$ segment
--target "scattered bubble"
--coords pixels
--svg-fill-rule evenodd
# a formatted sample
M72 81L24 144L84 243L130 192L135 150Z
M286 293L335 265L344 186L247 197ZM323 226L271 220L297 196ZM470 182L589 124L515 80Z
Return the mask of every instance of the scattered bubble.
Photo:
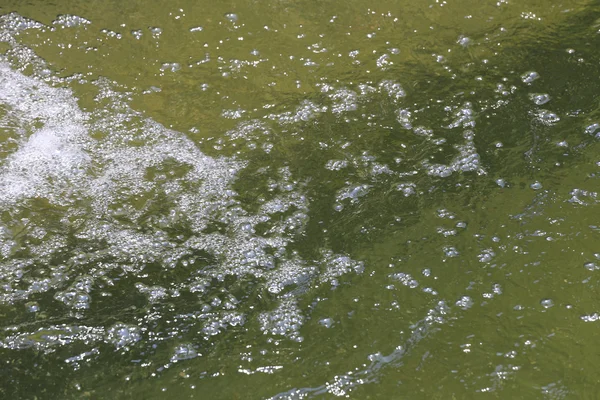
M181 69L181 65L178 63L163 63L161 66L160 70L164 72L165 71L175 72Z
M540 123L544 125L550 126L560 121L560 117L556 114L547 110L537 110L539 111L532 112L532 114L536 120Z
M457 39L457 43L464 47L466 47L471 43L471 39L469 37L463 36L462 35Z
M586 262L585 264L584 262L584 266L587 270L591 271L594 271L600 269L600 267L594 262Z
M176 347L173 355L171 358L171 362L177 362L191 359L195 358L199 356L199 354L193 345L189 344L183 344Z
M419 285L418 281L415 280L410 274L404 273L394 273L396 274L391 274L390 277L391 278L398 281L404 285L412 289L418 287Z
M542 184L539 182L537 181L533 183L529 186L534 190L539 190L543 188Z
M141 330L139 327L122 323L118 323L109 328L107 332L107 341L111 343L118 349L133 345L134 344L142 339Z
M493 258L495 256L495 252L491 249L484 249L478 256L478 258L479 262L486 263L490 262Z
M542 105L548 103L550 100L550 96L547 94L530 94L530 99L537 105Z
M455 247L449 246L448 247L444 247L443 252L444 250L444 254L448 257L455 258L453 257L458 257L460 253L458 251Z
M549 299L542 299L540 303L543 307L547 309L553 307L554 305L554 304L553 300Z
M590 134L591 135L595 134L595 137L598 138L600 137L600 131L599 133L595 133L599 130L600 130L600 124L598 123L594 123L586 127L585 132L586 134Z
M154 38L159 38L163 31L161 28L157 27L149 27L149 29L151 33Z
M142 30L132 30L131 33L134 37L136 40L140 40L143 35L143 34Z
M60 15L51 23L54 25L58 25L64 28L68 28L88 25L92 22L80 16L72 15Z
M225 18L231 22L235 22L234 23L238 21L238 15L235 13L226 13L224 16Z
M468 296L463 296L454 304L464 310L466 310L472 307L474 303L472 299Z
M416 192L416 185L413 183L402 183L397 186L397 190L401 192L402 192L405 197L408 197L415 194Z
M530 72L527 72L521 76L521 80L525 83L531 83L539 78L539 74L537 72L533 71L528 71Z
M325 327L327 328L331 328L333 324L333 320L330 318L325 318L320 320L319 319L319 323Z
M595 322L599 320L600 320L600 314L596 313L592 313L594 314L584 315L579 318L585 322Z

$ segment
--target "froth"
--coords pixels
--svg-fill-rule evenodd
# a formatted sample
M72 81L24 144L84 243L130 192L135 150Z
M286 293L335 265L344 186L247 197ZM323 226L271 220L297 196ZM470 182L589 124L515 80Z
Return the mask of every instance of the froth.
M183 133L169 129L129 107L127 95L113 91L113 83L103 79L81 83L95 86L102 106L89 112L81 110L67 81L48 76L46 72L25 76L6 60L0 63L0 102L6 109L18 147L6 158L0 169L0 211L6 212L2 222L1 300L4 304L26 302L39 293L49 293L62 312L84 322L96 303L118 311L119 302L110 299L138 294L146 299L143 314L104 326L85 327L69 326L44 325L42 317L32 330L23 330L5 338L2 345L7 348L63 346L84 335L84 343L106 342L125 352L131 346L150 346L154 339L164 340L177 335L174 331L153 331L147 324L169 318L162 306L185 296L196 298L197 307L185 311L197 328L188 337L192 344L176 347L171 362L184 361L201 343L231 327L243 325L248 317L258 319L263 333L301 341L299 330L305 318L296 301L314 282L324 283L347 273L362 273L363 265L342 254L325 251L320 260L305 259L289 248L307 227L310 203L287 169L280 169L277 180L269 183L272 196L255 212L248 211L232 186L246 162L233 158L207 156ZM15 15L3 17L2 34L20 56L18 63L45 64L13 40L18 29L41 28ZM264 291L272 297L273 310L245 315L255 307L243 301L252 292ZM276 117L283 123L308 119L322 110L307 102L294 113ZM37 332L60 329L56 340L37 340ZM86 22L71 18L63 24L66 29ZM170 282L163 277L176 269L178 279ZM244 281L246 293L235 289ZM45 313L43 304L32 312Z

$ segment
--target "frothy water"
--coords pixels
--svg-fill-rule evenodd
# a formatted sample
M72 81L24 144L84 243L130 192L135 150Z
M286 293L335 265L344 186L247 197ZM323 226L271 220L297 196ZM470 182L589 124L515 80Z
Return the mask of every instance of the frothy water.
M168 129L129 107L125 95L117 93L106 80L95 81L103 107L93 112L82 111L70 89L51 85L52 80L22 74L3 61L0 67L0 100L5 110L2 123L20 127L14 134L18 147L5 159L0 172L0 202L4 215L2 235L2 300L4 304L23 303L50 293L66 316L85 322L96 301L117 311L120 296L145 296L143 311L110 327L83 325L35 323L36 329L7 335L1 345L8 349L34 348L45 351L69 342L81 341L92 346L99 342L112 342L117 349L125 349L139 341L151 339L153 327L165 322L161 309L179 298L194 298L194 310L179 317L191 321L195 337L207 340L232 327L243 326L250 318L260 323L260 330L274 339L285 337L302 342L299 331L305 318L296 298L313 282L330 283L343 274L363 272L362 263L324 249L320 259L305 260L289 248L295 238L302 235L308 218L309 201L284 167L279 171L279 179L268 186L273 195L255 213L244 209L232 185L245 162L225 157L213 158L204 154L184 134ZM255 312L248 296L265 291L273 305L271 311ZM178 346L171 362L199 356L193 348ZM4 18L18 27L39 27L14 15ZM156 283L166 273L178 277L165 286ZM43 305L31 311L45 313ZM38 58L19 61L42 63ZM75 26L72 18L62 25ZM242 282L244 290L232 287ZM168 332L161 340L173 339ZM47 212L46 218L34 218Z

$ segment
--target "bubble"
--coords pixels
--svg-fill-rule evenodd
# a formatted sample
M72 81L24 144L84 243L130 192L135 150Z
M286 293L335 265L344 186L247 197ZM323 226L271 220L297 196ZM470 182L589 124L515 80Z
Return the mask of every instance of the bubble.
M333 325L333 320L330 318L325 318L320 320L319 319L319 323L325 327L327 328L331 328Z
M400 282L405 286L406 286L410 288L415 288L419 286L419 284L417 280L413 278L410 274L401 272L399 273L391 274L390 277L391 278Z
M388 65L392 64L394 63L390 61L390 56L387 54L383 54L383 55L379 57L376 61L376 63L377 67L383 70L385 70Z
M336 278L350 272L354 272L360 275L364 270L364 262L356 261L349 257L344 255L336 254L330 251L324 251L322 254L322 261L321 263L325 270L325 271L321 279L323 281L331 280L332 278Z
M432 166L428 166L427 171L428 175L441 177L444 178L451 176L455 169L450 166L442 165L430 165Z
M236 22L238 21L238 15L235 13L227 13L223 15L225 16L224 17L231 22L235 23Z
M357 109L358 96L356 92L346 89L340 89L335 91L328 96L334 101L331 107L331 113L338 114L353 111Z
M539 78L539 74L537 72L533 71L528 71L530 72L527 72L521 76L521 79L523 82L528 84L531 83Z
M168 297L168 293L166 289L162 287L157 285L153 286L149 286L138 282L135 286L139 291L141 293L146 294L150 303L155 303L159 301Z
M548 103L550 100L550 96L547 94L530 94L530 99L537 105L542 105Z
M358 202L360 198L365 196L370 192L371 185L362 184L357 186L350 186L343 189L339 191L336 197L338 201L346 199L350 199L352 203Z
M143 34L142 30L132 30L131 33L134 37L136 40L140 40L143 35Z
M195 358L199 356L199 354L195 348L192 344L183 344L178 346L174 349L174 353L171 358L171 362L175 362L187 360Z
M326 163L325 168L332 171L338 171L345 168L349 165L348 161L344 160L330 160Z
M51 23L54 25L58 25L63 27L68 28L91 24L91 21L79 16L73 15L60 15Z
M129 325L121 323L117 323L107 330L107 341L112 344L118 349L128 346L130 346L142 339L141 330L139 327L133 325Z
M406 93L400 83L390 80L384 80L379 83L379 88L391 98L397 100L406 96Z
M542 184L540 182L536 181L530 185L531 189L535 190L539 190L543 188Z
M492 289L493 293L499 295L503 293L501 285L497 283L496 283L492 285Z
M448 257L452 257L450 258L458 257L460 253L459 252L456 248L452 246L447 246L449 247L444 247L444 250L443 248L444 254Z
M542 299L540 303L543 307L547 309L553 307L554 305L554 303L552 299Z
M457 39L457 43L464 47L466 47L471 43L471 39L469 37L463 36L462 35Z
M72 289L64 291L57 292L54 297L57 300L62 302L66 305L76 310L85 310L90 307L91 299L90 295L85 291Z
M588 134L593 134L600 129L600 125L599 123L596 123L592 124L587 127L586 126L585 133Z
M493 258L495 256L495 252L491 249L484 249L478 256L478 258L479 262L486 263L490 262Z
M275 310L261 313L259 317L262 332L277 336L284 336L301 343L303 339L300 335L299 329L304 322L304 317L300 312L296 303L296 301L288 297L285 301L281 302Z
M181 69L181 65L178 63L163 63L161 66L160 70L164 72L165 71L175 72Z
M600 269L600 267L594 262L586 262L585 264L584 262L584 266L587 270L591 271L594 271Z
M413 183L403 183L398 185L397 186L397 190L401 192L405 196L403 197L408 197L415 194L416 192L416 185Z
M595 322L599 320L600 320L600 314L596 313L592 313L594 314L584 315L579 318L585 322Z
M150 27L148 28L154 38L159 38L163 31L162 28L156 27Z
M533 117L540 123L547 126L550 126L560 121L560 117L556 114L550 111L546 110L537 110L539 111L532 112Z
M454 304L464 310L466 310L472 307L474 303L472 299L468 296L463 296Z

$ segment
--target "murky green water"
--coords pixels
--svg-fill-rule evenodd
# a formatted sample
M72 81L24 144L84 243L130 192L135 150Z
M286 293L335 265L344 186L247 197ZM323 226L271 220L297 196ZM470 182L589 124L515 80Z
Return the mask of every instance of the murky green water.
M600 262L600 27L600 4L596 1L483 1L298 2L76 1L60 3L5 0L0 9L0 397L8 399L92 398L97 399L285 399L345 397L357 399L468 399L472 398L597 399Z

